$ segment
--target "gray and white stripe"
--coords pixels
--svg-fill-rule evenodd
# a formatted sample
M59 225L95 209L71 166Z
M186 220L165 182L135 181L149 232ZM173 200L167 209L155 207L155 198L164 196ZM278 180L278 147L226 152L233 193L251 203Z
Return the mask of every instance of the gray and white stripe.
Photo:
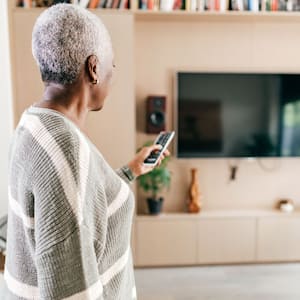
M87 175L84 171L84 178L82 178L82 182L81 189L78 189L71 170L69 165L66 159L64 154L55 140L49 132L44 126L41 122L38 117L31 115L24 115L20 122L20 126L26 128L32 135L49 156L58 174L60 181L65 193L69 203L71 206L75 215L77 216L79 225L82 223L83 219L82 210L84 198L82 198L82 194L85 194L85 184ZM83 158L89 157L87 153L86 155L85 150L80 150L81 156ZM83 161L82 164L87 162ZM79 147L82 147L81 143ZM85 169L82 166L81 169ZM81 192L83 188L84 192Z

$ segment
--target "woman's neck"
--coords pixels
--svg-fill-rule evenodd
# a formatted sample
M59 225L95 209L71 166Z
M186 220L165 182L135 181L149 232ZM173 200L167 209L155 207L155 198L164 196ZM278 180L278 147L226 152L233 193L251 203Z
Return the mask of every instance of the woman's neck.
M43 96L41 101L37 102L34 106L52 109L57 111L63 114L75 123L80 129L85 130L85 125L88 112L88 99L87 94L83 87L79 87L75 85L65 86L53 83L50 83L46 85Z

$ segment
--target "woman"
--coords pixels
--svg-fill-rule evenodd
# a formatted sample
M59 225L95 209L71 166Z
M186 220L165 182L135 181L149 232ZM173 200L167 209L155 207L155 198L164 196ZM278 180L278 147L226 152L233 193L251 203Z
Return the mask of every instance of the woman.
M45 87L43 99L25 111L17 128L11 150L9 181L9 206L8 243L5 278L8 289L7 299L116 299L127 300L136 298L133 268L130 247L130 235L134 205L133 195L128 185L133 178L152 170L142 164L144 160L152 151L158 150L159 146L144 147L128 165L116 171L112 170L100 153L84 134L86 118L89 111L97 111L102 108L110 85L113 67L113 54L109 34L98 18L86 10L69 4L58 4L44 11L38 19L33 30L32 47L34 57L38 64ZM170 155L167 151L163 155Z

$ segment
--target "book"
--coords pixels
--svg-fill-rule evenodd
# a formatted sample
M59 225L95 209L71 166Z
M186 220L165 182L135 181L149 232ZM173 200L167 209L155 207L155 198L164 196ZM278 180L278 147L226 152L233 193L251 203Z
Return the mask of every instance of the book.
M148 0L147 3L147 9L150 10L154 10L154 0Z
M201 12L205 10L205 0L198 0L197 6L197 10Z
M229 1L227 0L218 0L220 1L219 4L219 10L222 12L227 11L229 8ZM257 1L259 0L255 0L253 1Z
M106 3L105 8L112 8L113 0L107 0Z
M90 0L88 7L89 8L93 9L98 7L98 5L100 1L101 0Z
M136 3L138 2L134 1L126 0L121 0L120 3L119 8L122 9L129 9L130 7L130 2L131 4L132 3L136 6L133 6L133 10L137 9L137 5Z
M175 0L161 0L160 3L160 10L163 11L172 11L174 7Z
M23 0L23 7L28 8L29 8L33 7L32 2L32 0Z
M147 10L147 0L139 0L139 9L143 10Z
M117 9L119 7L120 1L121 0L113 0L112 4L112 8L115 9Z
M215 0L206 0L206 9L210 11L216 10L215 9Z
M257 0L248 0L248 10L251 11L258 12L259 10L259 1Z
M126 4L125 8L131 7L132 10L137 10L139 7L139 0L127 0L127 6Z
M182 0L175 0L174 3L173 10L178 10L182 8Z
M23 0L19 0L16 2L16 6L19 7L23 7L24 5Z
M197 9L197 0L191 0L190 5L190 10L192 11L196 11Z
M219 11L220 9L220 0L215 0L214 7L215 10Z
M278 0L271 0L271 8L270 6L271 10L272 11L277 11L278 9Z
M289 11L293 11L293 7L294 5L293 0L288 0L286 3L286 10Z
M154 0L154 5L153 9L154 11L158 11L160 7L160 0Z
M89 0L80 0L79 2L79 6L87 8L89 3Z
M231 9L237 11L243 11L244 9L244 4L243 0L231 0Z
M99 5L98 3L98 8L105 8L106 2L106 0L100 0Z
M190 11L191 7L191 0L185 0L185 9L186 11Z
M260 10L262 11L266 11L266 0L261 0Z

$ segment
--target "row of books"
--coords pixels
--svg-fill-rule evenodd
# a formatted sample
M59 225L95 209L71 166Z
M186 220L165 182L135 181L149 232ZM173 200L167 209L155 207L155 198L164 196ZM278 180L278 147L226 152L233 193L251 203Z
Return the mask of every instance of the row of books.
M49 7L56 4L61 3L71 3L82 6L82 7L94 9L97 8L102 8L123 9L129 9L130 7L130 1L128 0L21 0L17 2L17 6L22 7L28 8L35 7Z
M300 11L300 0L139 0L138 8L141 10L154 10L171 11L175 10L198 11L226 11L230 10L237 11Z
M130 9L130 2L132 2L132 6L141 10L152 10L171 11L175 10L198 11L225 11L229 10L246 11L300 11L300 0L130 0L55 0L18 0L17 5L24 7L47 7L59 3L71 3L79 5L83 7L95 9L96 8Z

